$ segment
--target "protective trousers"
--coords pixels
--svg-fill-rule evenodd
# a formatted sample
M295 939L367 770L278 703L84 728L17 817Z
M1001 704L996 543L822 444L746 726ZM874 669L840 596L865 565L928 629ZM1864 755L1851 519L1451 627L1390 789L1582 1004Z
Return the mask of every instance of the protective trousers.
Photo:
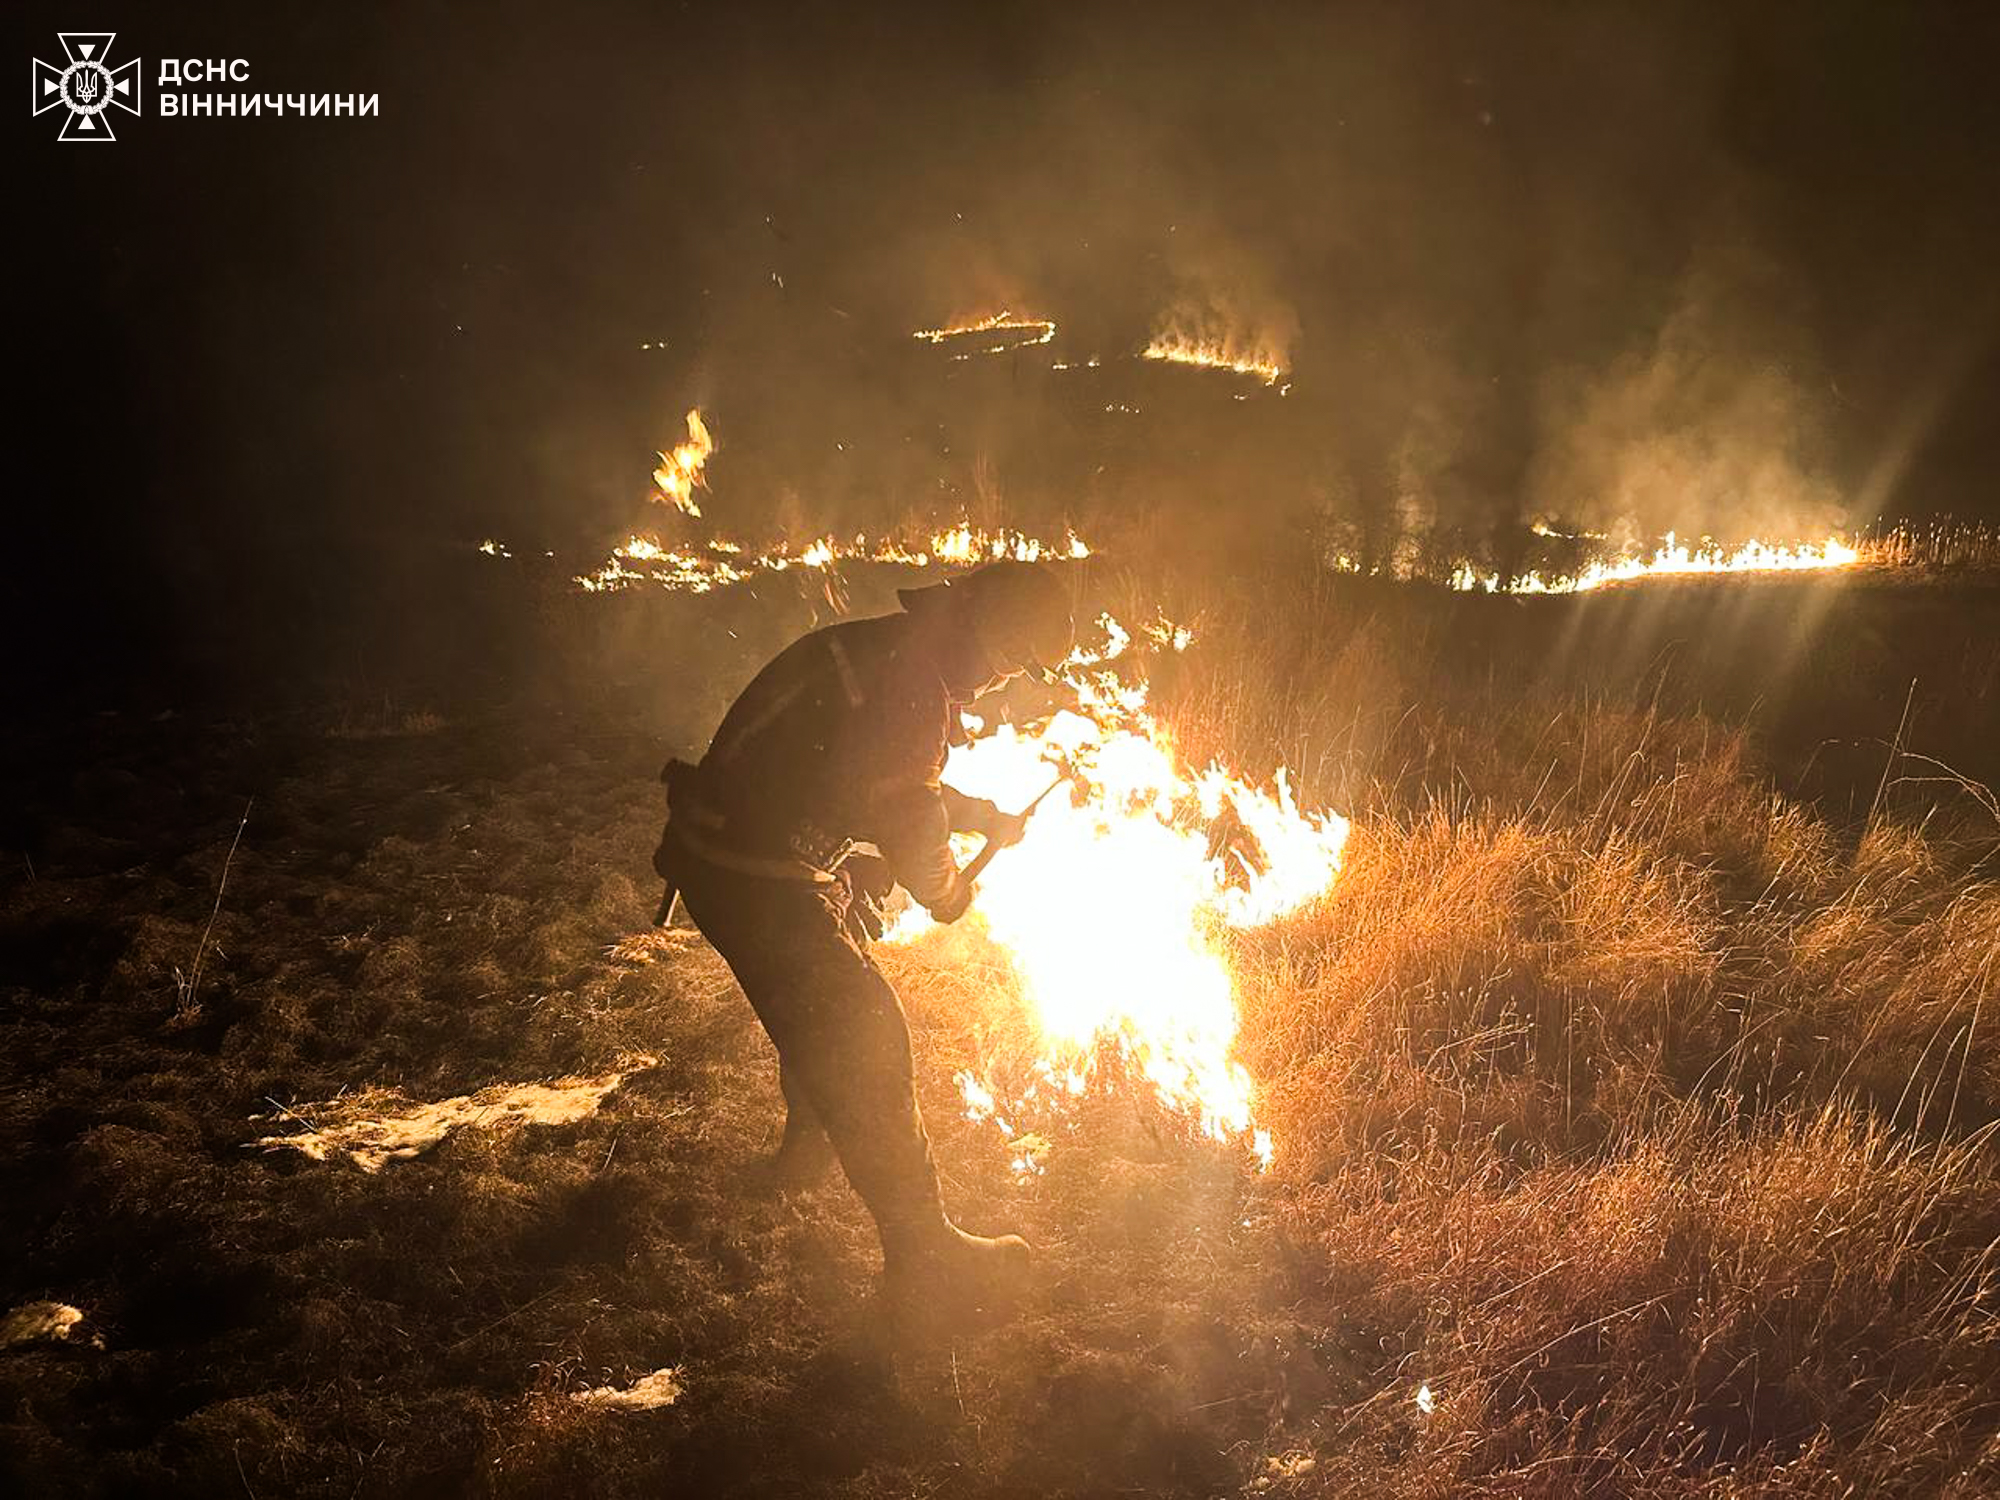
M850 1183L876 1220L889 1259L916 1253L945 1227L937 1176L915 1095L909 1027L897 995L867 952L865 936L851 923L847 885L769 879L727 871L678 849L668 857L687 912L730 968L777 1049L788 1110L787 1137L817 1127L825 1129Z

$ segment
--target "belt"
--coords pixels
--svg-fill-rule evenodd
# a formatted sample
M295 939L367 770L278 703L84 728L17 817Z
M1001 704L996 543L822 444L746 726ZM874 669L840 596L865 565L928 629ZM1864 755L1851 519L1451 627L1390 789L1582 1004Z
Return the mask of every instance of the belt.
M814 885L839 883L838 876L803 859L760 856L743 852L712 841L688 825L686 818L669 818L666 834L694 857L718 868L759 878Z
M725 818L703 800L698 768L676 759L669 762L661 777L668 787L669 813L660 853L670 844L712 867L753 878L812 888L838 883L841 878L831 871L848 852L845 845L823 865L801 855L781 856L753 853L731 845ZM667 882L654 925L670 925L679 893L678 882L670 867L656 853L655 864Z

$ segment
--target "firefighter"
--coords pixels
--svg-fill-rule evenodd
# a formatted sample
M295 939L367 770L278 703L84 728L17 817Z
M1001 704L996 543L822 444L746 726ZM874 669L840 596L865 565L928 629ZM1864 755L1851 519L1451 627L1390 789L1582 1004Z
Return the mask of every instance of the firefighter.
M653 862L673 894L728 964L777 1049L787 1117L775 1164L780 1180L797 1186L821 1175L835 1157L877 1222L892 1296L932 1287L967 1291L1026 1264L1030 1247L1019 1236L983 1237L960 1230L947 1216L914 1088L910 1037L900 1000L869 954L869 940L880 935L879 902L898 883L938 921L955 922L975 899L948 846L954 830L1006 844L1020 838L1024 819L940 784L948 748L965 740L960 707L1025 670L1043 676L1068 653L1072 631L1070 589L1053 566L1003 560L943 584L900 592L901 613L834 624L800 638L765 667L730 707L700 763L667 766L669 820Z

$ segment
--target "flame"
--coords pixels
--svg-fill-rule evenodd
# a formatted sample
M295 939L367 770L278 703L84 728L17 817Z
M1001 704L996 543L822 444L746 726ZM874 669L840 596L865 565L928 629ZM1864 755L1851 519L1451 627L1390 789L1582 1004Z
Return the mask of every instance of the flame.
M962 567L1002 559L1028 561L1089 558L1093 549L1069 529L1058 538L1035 536L1008 528L988 530L963 522L918 541L858 533L845 542L830 535L757 549L725 536L713 534L698 542L670 546L653 535L631 534L599 567L572 580L585 593L609 593L640 586L653 586L672 592L706 593L720 587L799 568L825 572L851 561L920 567ZM695 486L706 487L701 469L716 446L698 409L687 412L689 441L664 454L653 476L655 487L692 519L702 516L691 494ZM1026 326L1003 313L969 328ZM510 556L500 542L487 540L478 549L490 556ZM941 339L961 330L936 330Z
M697 486L705 487L702 472L707 459L714 451L715 445L698 408L690 408L685 419L689 440L674 447L671 453L659 452L660 465L653 472L653 482L660 493L686 515L698 519L702 512L692 493Z
M930 558L919 556L902 559L923 564L930 560L950 564L969 565L1004 559L1029 562L1056 559L1086 559L1092 550L1071 531L1059 542L1046 541L1012 530L984 531L963 523L957 527L934 534L930 540Z
M1850 567L1862 561L1862 552L1833 536L1820 543L1771 544L1754 539L1730 551L1706 540L1696 549L1677 542L1674 533L1668 533L1662 546L1652 554L1591 563L1574 575L1520 574L1504 584L1498 574L1482 572L1465 562L1452 573L1450 586L1461 591L1507 592L1517 594L1550 594L1583 592L1614 583L1671 576L1824 570Z
M1286 373L1283 364L1269 352L1243 350L1228 342L1197 339L1177 333L1166 333L1155 337L1142 353L1143 359L1224 370L1236 374L1253 376L1267 386L1277 386Z
M1145 683L1125 680L1117 664L1134 646L1134 633L1105 615L1101 643L1075 650L1062 669L1075 705L1029 727L1010 724L952 751L944 774L960 790L1017 810L1041 797L1059 768L1069 795L1044 799L1023 838L988 869L969 929L994 943L1015 975L1033 1019L1033 1053L1006 1097L970 1072L959 1079L969 1112L1006 1128L1018 1172L1039 1172L1049 1143L1015 1124L1066 1106L1089 1089L1111 1059L1120 1078L1142 1081L1214 1139L1239 1139L1262 1162L1270 1161L1272 1142L1253 1120L1253 1081L1233 1054L1238 1022L1229 933L1268 924L1328 890L1337 874L1349 824L1339 814L1302 812L1281 768L1268 786L1254 785L1217 765L1194 771L1182 762L1170 731L1150 713ZM644 585L694 593L793 569L830 570L851 560L920 567L968 567L998 559L1088 558L1093 550L1071 530L1056 538L958 523L923 540L826 536L758 551L723 536L674 546L650 535L632 535L596 570L574 580L587 593ZM689 412L690 445L663 460L656 484L671 497L691 493L712 443L697 411ZM1139 631L1159 651L1184 651L1194 639L1188 628L1159 617ZM889 940L909 944L934 925L915 909L899 920ZM1018 322L1001 315L979 333Z
M1032 317L1017 317L1007 309L986 317L963 320L944 327L916 331L911 337L935 345L968 341L975 335L996 334L1001 338L976 350L966 350L953 357L961 359L969 358L972 352L992 354L1049 343L1056 337L1057 326L1052 320Z
M934 534L921 544L857 534L847 542L826 535L799 546L780 546L754 552L724 537L685 546L667 546L654 537L634 535L616 548L600 568L572 580L585 592L602 593L649 585L673 592L706 593L720 587L798 568L826 571L849 561L919 567L968 567L1003 558L1025 561L1089 558L1092 548L1072 531L1059 538L1041 538L1010 529L982 530L963 524Z
M1002 559L1031 561L1090 558L1093 549L1070 529L1058 537L1037 536L1009 528L985 529L963 522L918 540L857 534L845 542L830 535L757 549L713 532L699 541L669 545L653 535L633 533L595 569L571 580L587 593L610 593L644 585L694 594L798 568L828 573L844 563L861 562L919 567L965 567ZM652 479L657 490L690 518L702 519L692 490L707 487L702 468L716 445L698 408L685 415L690 440L661 455ZM497 539L487 538L476 549L488 556L510 558L513 554ZM1028 326L1003 313L970 328ZM938 338L958 330L937 330Z
M1570 531L1562 529L1553 522L1545 518L1537 518L1530 523L1530 531L1539 537L1575 541L1604 541L1608 539L1606 533L1583 530Z
M1027 806L1061 773L1072 786L1042 801L1019 844L1002 852L984 874L969 926L995 944L1018 980L1034 1024L1036 1050L1018 1097L1002 1101L991 1083L967 1072L958 1079L970 1118L996 1120L1008 1134L1035 1112L1059 1111L1092 1085L1107 1054L1217 1140L1243 1139L1262 1161L1270 1160L1269 1137L1255 1128L1253 1081L1232 1054L1238 1025L1227 933L1265 925L1324 893L1336 878L1349 823L1339 815L1302 813L1281 769L1270 788L1255 786L1215 765L1195 773L1181 763L1171 733L1146 710L1144 689L1121 681L1103 665L1122 655L1131 636L1107 617L1105 647L1076 652L1065 670L1077 704L1032 727L1006 726L952 750L943 776L953 787L1011 810ZM888 940L908 944L934 927L914 908L893 927Z

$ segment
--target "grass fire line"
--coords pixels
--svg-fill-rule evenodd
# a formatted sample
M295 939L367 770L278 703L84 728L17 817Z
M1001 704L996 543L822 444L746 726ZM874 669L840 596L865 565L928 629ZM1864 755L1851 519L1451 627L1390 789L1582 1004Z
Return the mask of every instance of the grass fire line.
M709 527L695 493L709 489L705 465L720 446L699 407L685 413L686 441L658 453L648 498L677 512L681 526L699 522L707 534L684 542L666 542L657 534L634 531L598 567L571 580L578 590L599 595L645 586L675 593L703 594L725 586L794 571L829 575L843 563L862 562L919 568L967 568L993 561L1082 560L1093 551L1072 529L1057 537L1037 536L1009 528L986 529L963 520L916 538L821 535L800 543L782 542L754 547ZM1036 320L1011 320L1004 313L965 327L919 332L916 338L938 342L976 331L1044 329L1038 343L1054 336L1054 325ZM513 552L497 538L485 538L476 547L485 556L511 560Z
M699 407L685 412L686 440L658 453L648 495L704 534L679 542L636 529L598 566L571 579L580 592L602 594L638 588L697 594L787 573L833 577L844 563L863 563L920 568L964 568L999 560L1088 559L1096 551L1072 529L1042 536L1011 528L980 528L965 520L916 536L825 535L753 545L710 527L695 493L708 490L707 463L720 446ZM1613 585L1677 578L1824 572L1853 568L1906 566L1944 550L1934 538L1926 549L1913 547L1908 537L1772 541L1756 538L1730 545L1705 536L1691 543L1669 531L1655 549L1586 556L1566 567L1534 567L1506 575L1462 557L1439 577L1455 591L1533 595L1582 593ZM1282 393L1289 390L1284 364L1270 352L1171 330L1157 335L1139 355L1142 360L1251 376ZM995 354L1048 343L1057 335L1054 321L1003 311L913 333L917 341L951 349L979 337L1001 339L976 351ZM1337 546L1324 553L1324 565L1338 574L1380 571ZM1533 528L1539 537L1603 543L1602 533L1561 531L1539 521ZM484 555L510 560L511 549L490 537L477 545ZM1996 549L1982 531L1977 552L1989 560Z
M1197 772L1185 766L1171 732L1149 712L1147 686L1120 675L1133 635L1105 614L1100 644L1078 648L1061 670L1073 703L1036 724L1002 726L952 750L944 775L959 790L1023 812L1017 843L960 844L968 875L983 881L972 921L947 933L913 905L894 920L885 941L912 952L982 941L999 952L1023 1019L1008 1048L956 1076L968 1117L993 1120L1013 1140L1037 1135L1092 1090L1136 1081L1211 1140L1243 1143L1267 1166L1277 1146L1255 1116L1256 1083L1237 1056L1239 1017L1231 954L1234 937L1292 915L1332 889L1350 826L1338 813L1301 811L1281 766L1267 790L1214 763ZM918 568L971 566L997 559L1087 558L1093 551L1072 530L1055 539L961 524L917 541L861 536L752 548L719 533L676 545L636 533L575 585L590 595L647 587L695 594L792 570L830 574L849 561ZM1855 566L1862 554L1844 542L1688 546L1670 534L1655 552L1591 561L1566 574L1527 572L1504 579L1461 562L1448 580L1455 590L1564 594L1657 577L1809 571ZM706 465L718 446L700 410L688 410L687 441L659 455L651 497L706 528L695 491L708 489ZM992 353L1053 340L1054 322L1001 312L915 333L919 342ZM1143 358L1223 369L1278 385L1285 373L1278 359L1180 335L1161 335ZM1162 650L1185 651L1193 633L1161 621L1145 632ZM1336 572L1360 569L1338 553L1326 559ZM1020 1153L1017 1170L1039 1170L1034 1153ZM1048 800L1067 782L1070 796Z

